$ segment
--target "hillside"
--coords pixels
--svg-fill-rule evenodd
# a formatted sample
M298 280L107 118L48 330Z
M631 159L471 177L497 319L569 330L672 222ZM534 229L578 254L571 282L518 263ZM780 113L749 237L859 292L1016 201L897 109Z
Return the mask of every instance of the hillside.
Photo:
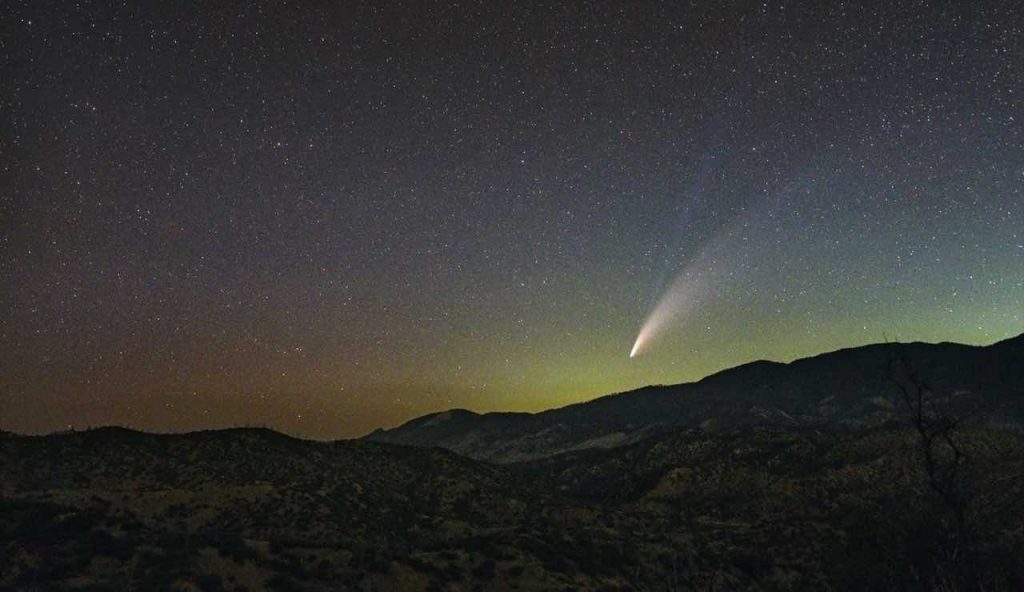
M709 423L720 427L770 425L818 427L823 429L875 427L899 419L901 408L892 401L896 392L886 369L893 356L903 356L927 381L936 394L951 400L957 409L980 409L974 420L980 425L1024 425L1024 335L988 346L978 347L948 343L879 344L836 351L784 364L760 361L723 371L697 382L670 386L653 386L535 414L517 413L490 413L482 415L459 409L420 417L392 430L379 430L365 437L369 440L417 446L439 446L473 458L495 462L519 462L580 449L613 447L634 443L669 427L693 427Z
M514 481L507 472L439 450L420 450L360 441L325 443L296 440L268 430L231 430L180 435L150 435L113 427L82 432L41 437L3 436L0 441L0 535L5 564L0 577L0 589L126 589L126 581L143 590L165 589L176 581L180 588L227 589L390 589L395 582L421 589L430 581L458 580L488 561L484 576L503 577L498 561L507 556L524 569L538 561L525 554L516 531L536 521L557 524L566 507L539 490ZM556 588L561 579L529 575L542 588ZM452 553L472 538L475 554Z
M112 429L39 437L0 436L0 590L648 590L721 589L740 590L920 588L944 577L946 568L936 559L944 531L943 509L925 487L913 434L905 429L838 430L827 433L808 428L768 427L723 430L675 429L630 446L582 451L527 463L493 467L438 449L417 449L368 442L308 443L265 430L233 430L166 436ZM987 589L1008 590L1024 552L1024 445L1018 432L974 429L959 435L972 459L964 477L971 496L972 541Z
M985 347L939 344L880 345L844 350L786 364L755 362L686 385L653 387L538 414L477 414L456 410L428 416L368 439L334 442L303 441L264 429L238 429L165 436L112 428L30 437L0 432L0 590L565 590L604 591L618 590L961 589L966 577L990 590L1014 590L1024 584L1024 435L1021 410L1024 337ZM898 355L928 382L932 438L942 438L930 454L945 470L938 476L953 488L936 489L925 468L926 450L894 396L888 363Z

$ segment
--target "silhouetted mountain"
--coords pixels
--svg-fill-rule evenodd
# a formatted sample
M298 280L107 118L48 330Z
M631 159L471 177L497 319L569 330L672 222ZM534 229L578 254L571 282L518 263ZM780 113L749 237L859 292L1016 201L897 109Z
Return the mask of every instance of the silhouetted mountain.
M898 418L904 409L893 401L897 392L888 371L890 360L899 355L926 380L933 392L955 410L978 409L973 415L976 425L1024 425L1024 335L988 346L980 347L949 343L888 343L845 349L787 363L757 361L717 373L695 383L648 387L540 413L499 413L477 414L464 410L453 410L417 418L397 428L373 432L364 439L417 446L438 446L478 459L499 462L523 461L581 449L614 447L637 442L669 427L705 425L719 427L766 425L811 426L824 428L881 426Z

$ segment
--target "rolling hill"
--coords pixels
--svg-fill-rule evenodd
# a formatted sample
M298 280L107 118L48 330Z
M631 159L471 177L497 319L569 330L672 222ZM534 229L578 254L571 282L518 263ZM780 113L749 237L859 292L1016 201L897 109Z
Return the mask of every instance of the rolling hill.
M306 442L266 430L229 430L178 435L155 435L110 428L40 437L0 435L0 590L406 590L422 592L444 590L693 590L886 589L928 588L949 577L941 552L949 527L943 507L926 488L913 432L902 428L838 429L768 426L721 430L671 429L637 443L610 449L593 448L525 463L492 466L439 449L420 449L369 442ZM1024 443L1018 431L973 428L957 435L972 459L962 476L970 494L971 544L986 590L1012 590L1024 551Z

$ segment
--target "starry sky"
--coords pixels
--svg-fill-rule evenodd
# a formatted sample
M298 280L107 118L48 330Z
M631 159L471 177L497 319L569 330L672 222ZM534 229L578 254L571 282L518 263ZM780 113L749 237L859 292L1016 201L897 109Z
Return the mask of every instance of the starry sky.
M990 343L1024 331L1024 9L1017 0L861 2L829 1L615 2L271 2L141 3L11 0L0 18L0 428L28 433L111 424L163 431L256 424L314 438L351 437L443 408L538 411L648 384L686 382L755 358L782 360L888 339ZM675 294L677 311L642 355L628 357L639 331L666 293Z

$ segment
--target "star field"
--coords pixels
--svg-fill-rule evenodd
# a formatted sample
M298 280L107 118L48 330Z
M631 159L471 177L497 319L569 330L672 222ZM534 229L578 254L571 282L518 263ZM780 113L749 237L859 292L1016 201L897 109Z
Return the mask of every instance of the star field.
M0 168L0 429L35 432L114 423L158 431L261 423L306 437L344 438L440 409L539 410L648 384L682 382L755 358L786 359L888 339L989 343L1024 331L1024 8L1014 1L857 3L829 2L560 3L204 3L145 7L109 2L10 2L0 17ZM656 299L680 273L701 277L699 296L645 354L629 360L630 347Z

